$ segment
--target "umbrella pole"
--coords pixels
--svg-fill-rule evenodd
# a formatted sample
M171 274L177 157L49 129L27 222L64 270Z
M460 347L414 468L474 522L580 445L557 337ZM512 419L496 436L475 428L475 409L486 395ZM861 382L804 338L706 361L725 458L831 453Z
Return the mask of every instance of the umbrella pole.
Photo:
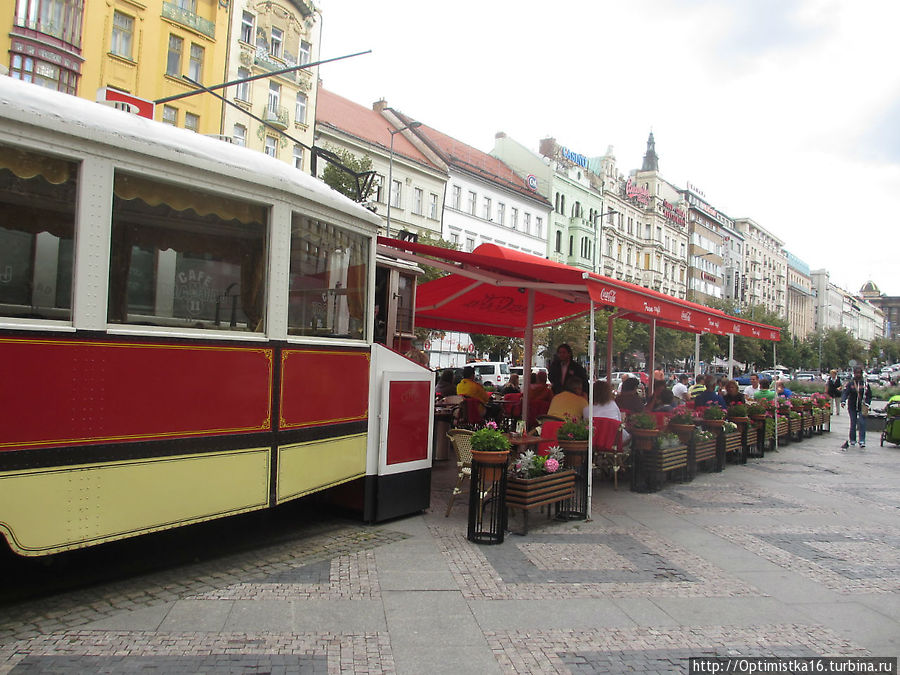
M535 290L531 287L527 292L527 318L524 336L523 375L523 381L522 386L523 390L522 407L523 430L526 434L528 430L527 426L528 422L530 384L533 347L533 329L535 305Z
M733 379L734 343L734 334L729 334L729 353L728 376L729 380Z
M655 367L656 330L656 320L655 318L651 320L651 327L649 341L649 349L650 357L647 365L648 375L648 381L652 389L653 375Z
M593 382L596 377L595 366L595 326L594 303L591 298L590 307L589 364L590 373L588 397L590 416L587 420L589 434L588 441L587 464L587 488L586 511L586 520L590 521L592 514L592 491L593 459L592 455L593 447L593 437L594 433L592 412L594 403Z

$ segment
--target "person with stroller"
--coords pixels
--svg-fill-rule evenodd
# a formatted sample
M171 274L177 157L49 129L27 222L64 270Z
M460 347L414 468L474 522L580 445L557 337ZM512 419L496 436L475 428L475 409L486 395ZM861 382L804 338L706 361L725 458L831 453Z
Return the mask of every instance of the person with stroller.
M868 412L868 407L872 399L872 391L863 374L861 366L854 366L852 379L847 382L843 389L841 407L847 407L850 417L849 446L855 446L857 441L857 429L859 436L859 446L865 449L866 423L866 416ZM846 442L842 448L846 448L848 444Z

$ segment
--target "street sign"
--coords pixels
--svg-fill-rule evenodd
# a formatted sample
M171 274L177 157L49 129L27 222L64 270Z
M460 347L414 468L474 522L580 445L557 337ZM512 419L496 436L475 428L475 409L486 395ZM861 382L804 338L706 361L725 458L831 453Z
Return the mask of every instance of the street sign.
M98 89L96 100L102 103L111 104L118 109L153 120L155 105L153 101L146 100L121 91L105 87Z

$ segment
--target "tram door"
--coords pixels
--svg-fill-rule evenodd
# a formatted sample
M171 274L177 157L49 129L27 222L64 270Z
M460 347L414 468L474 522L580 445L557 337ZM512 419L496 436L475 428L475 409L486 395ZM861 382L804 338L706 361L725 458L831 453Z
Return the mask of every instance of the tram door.
M416 278L422 272L416 266L404 267L380 264L376 269L375 316L374 341L400 353L405 353L411 346L414 339L414 313Z

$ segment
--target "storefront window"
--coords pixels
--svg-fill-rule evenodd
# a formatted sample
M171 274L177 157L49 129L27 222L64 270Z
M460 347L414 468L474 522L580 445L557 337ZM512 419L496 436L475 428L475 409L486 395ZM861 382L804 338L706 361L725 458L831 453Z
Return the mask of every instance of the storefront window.
M78 167L76 163L0 145L0 315L8 317L71 320L71 297L73 266L72 256Z
M342 337L360 339L365 338L369 249L369 240L362 235L302 214L294 213L292 219L288 322L289 335Z
M124 174L116 174L114 190L108 321L117 323L256 332L265 330L266 212L263 207L231 198Z

